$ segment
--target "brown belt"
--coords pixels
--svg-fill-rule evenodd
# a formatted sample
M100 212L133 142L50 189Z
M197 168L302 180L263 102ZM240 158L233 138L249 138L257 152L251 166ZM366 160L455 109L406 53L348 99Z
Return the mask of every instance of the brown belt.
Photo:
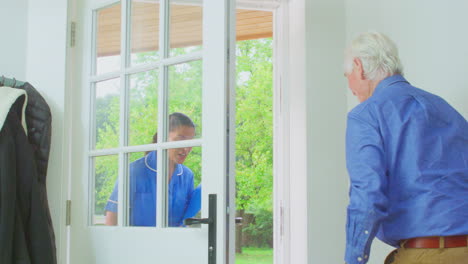
M433 237L421 237L408 239L401 242L401 247L406 248L445 248L468 247L468 235L461 235L457 236Z

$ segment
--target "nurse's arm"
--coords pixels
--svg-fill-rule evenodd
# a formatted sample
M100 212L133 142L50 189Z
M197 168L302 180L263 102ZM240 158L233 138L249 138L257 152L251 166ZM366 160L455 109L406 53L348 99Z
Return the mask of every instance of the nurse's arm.
M105 220L105 225L113 226L117 225L117 213L109 211L106 211Z

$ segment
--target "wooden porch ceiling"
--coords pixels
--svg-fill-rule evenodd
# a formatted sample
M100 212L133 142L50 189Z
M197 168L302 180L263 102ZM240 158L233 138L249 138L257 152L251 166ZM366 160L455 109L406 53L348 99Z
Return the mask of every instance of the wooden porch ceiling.
M141 52L154 51L159 49L159 4L146 2L133 2L132 12L131 33L131 49L132 53ZM180 5L171 4L170 33L170 48L176 48L202 45L202 8L198 6ZM97 51L98 57L115 55L120 53L120 26L121 22L120 15L120 5L117 5L98 11L97 46ZM273 23L273 12L252 10L238 9L237 11L236 32L237 41L253 39L272 37Z

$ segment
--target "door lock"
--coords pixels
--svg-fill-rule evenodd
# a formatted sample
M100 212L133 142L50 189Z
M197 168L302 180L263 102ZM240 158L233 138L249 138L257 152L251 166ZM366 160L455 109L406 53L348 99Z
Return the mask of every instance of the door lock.
M208 224L208 264L216 264L216 234L217 212L217 194L209 194L209 213L208 218L188 218L184 220L184 225L204 224Z

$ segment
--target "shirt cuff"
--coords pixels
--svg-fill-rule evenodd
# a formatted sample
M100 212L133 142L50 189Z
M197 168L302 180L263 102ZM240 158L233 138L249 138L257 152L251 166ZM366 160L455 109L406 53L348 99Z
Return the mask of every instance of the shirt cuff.
M107 205L106 203L105 211L116 212L118 211L118 204L117 202L112 200L108 200Z

